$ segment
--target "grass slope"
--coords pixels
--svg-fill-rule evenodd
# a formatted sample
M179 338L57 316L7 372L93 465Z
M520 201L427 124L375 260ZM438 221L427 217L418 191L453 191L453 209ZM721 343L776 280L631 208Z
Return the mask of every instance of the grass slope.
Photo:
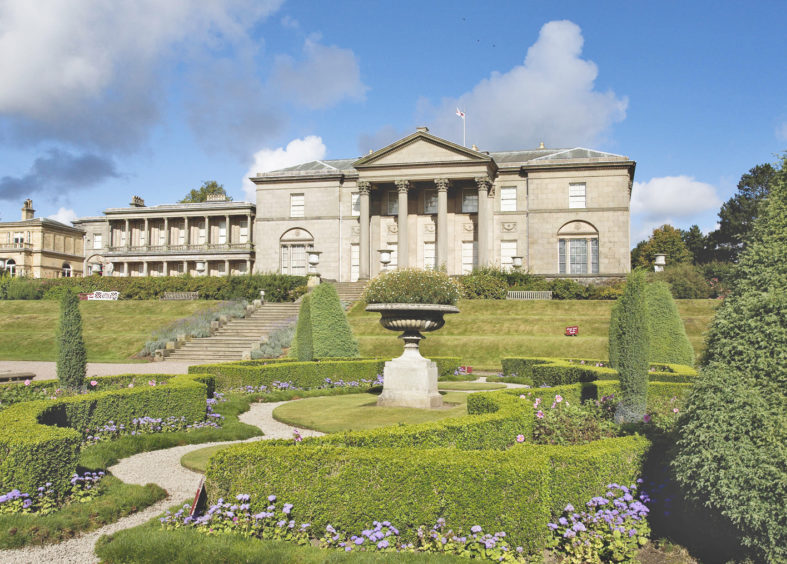
M210 307L216 303L211 301L86 301L80 302L80 310L83 320L83 331L89 362L129 362L129 357L139 352L152 332L180 318L188 316L199 310ZM59 315L59 302L47 300L16 300L12 301L0 301L0 360L22 360L57 361L56 333Z
M424 356L457 356L476 369L499 370L501 358L507 356L527 356L572 357L606 359L610 313L613 301L570 301L459 300L459 314L445 316L446 326L434 333L429 333L420 345ZM348 315L354 335L358 338L361 356L398 356L402 350L401 342L379 324L379 314L365 313L363 304L357 304ZM704 346L703 332L707 329L719 302L712 300L677 300L677 306L696 355L700 355ZM579 325L579 337L564 337L564 329L570 325Z

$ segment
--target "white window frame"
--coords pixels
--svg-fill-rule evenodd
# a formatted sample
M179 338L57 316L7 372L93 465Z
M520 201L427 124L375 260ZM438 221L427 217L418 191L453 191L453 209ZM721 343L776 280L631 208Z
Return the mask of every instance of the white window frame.
M218 227L218 244L227 244L227 224L226 220L220 220Z
M424 242L423 251L423 266L424 270L436 270L436 249L435 242Z
M477 267L478 263L478 248L477 241L466 241L461 244L462 275L471 273L473 269ZM471 252L467 252L469 248Z
M102 234L94 234L93 243L93 249L95 250L102 249L103 247L103 238Z
M462 200L461 205L462 209L462 213L478 213L478 191L471 189L466 189L462 191Z
M291 193L290 196L290 217L295 218L301 218L305 217L305 197L304 193Z
M558 243L558 274L599 274L599 248L598 237L560 237ZM584 262L572 261L572 255L576 257L581 246L579 242L584 243L584 250L585 258Z
M244 220L240 225L239 230L239 241L242 243L247 243L249 239L248 238L249 229L248 224L248 220Z
M517 241L513 240L500 240L500 263L501 269L510 270L513 268L513 257L517 255Z
M360 192L352 192L351 195L351 216L356 217L360 217Z
M204 226L199 227L198 236L198 244L202 245L207 243L207 230L205 225L202 225Z
M428 189L423 191L424 197L424 203L423 212L425 215L438 214L438 201L437 190L432 190Z
M517 186L505 186L500 188L500 212L513 211L517 211Z
M586 183L582 182L583 183L569 183L569 209L586 208Z
M351 266L350 281L355 282L359 280L360 270L360 245L354 242L351 246Z

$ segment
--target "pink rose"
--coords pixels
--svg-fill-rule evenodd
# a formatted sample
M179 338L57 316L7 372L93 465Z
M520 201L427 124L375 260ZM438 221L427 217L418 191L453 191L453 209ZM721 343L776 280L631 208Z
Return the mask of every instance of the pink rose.
M31 384L31 380L27 379L24 381L24 385L27 386L29 386Z
M524 442L525 438L523 434L518 434L516 438L516 441L520 443Z
M90 385L95 387L96 386L98 382L95 380L91 380L90 383Z
M525 395L523 394L522 394L518 397L521 399L527 399Z
M559 403L563 401L563 399L561 395L556 395L555 398L555 402Z
M677 408L673 408L673 413L678 413L679 411L679 409Z

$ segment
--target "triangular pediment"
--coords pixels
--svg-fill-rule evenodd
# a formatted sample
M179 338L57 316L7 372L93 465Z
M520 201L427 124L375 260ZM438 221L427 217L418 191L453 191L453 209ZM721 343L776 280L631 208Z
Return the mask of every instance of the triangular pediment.
M412 164L435 163L457 163L464 162L475 164L488 162L492 159L488 155L461 146L429 134L420 131L360 159L353 164L354 168L397 166Z

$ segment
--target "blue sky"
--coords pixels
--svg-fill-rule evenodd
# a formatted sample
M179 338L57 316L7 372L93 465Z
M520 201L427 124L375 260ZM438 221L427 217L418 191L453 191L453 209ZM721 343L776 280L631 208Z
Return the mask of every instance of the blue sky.
M31 196L38 214L66 220L125 205L138 194L150 205L175 201L210 178L222 183L236 200L252 194L244 180L253 171L278 169L304 160L361 156L427 124L433 133L461 143L461 121L454 114L457 104L467 113L467 142L483 150L528 149L543 140L548 147L589 147L629 156L638 162L632 204L632 245L666 221L684 229L695 222L705 231L713 229L720 204L732 195L741 174L787 150L787 36L783 29L787 8L786 2L494 2L328 2L141 0L134 2L0 0L0 218L16 220L23 200Z

